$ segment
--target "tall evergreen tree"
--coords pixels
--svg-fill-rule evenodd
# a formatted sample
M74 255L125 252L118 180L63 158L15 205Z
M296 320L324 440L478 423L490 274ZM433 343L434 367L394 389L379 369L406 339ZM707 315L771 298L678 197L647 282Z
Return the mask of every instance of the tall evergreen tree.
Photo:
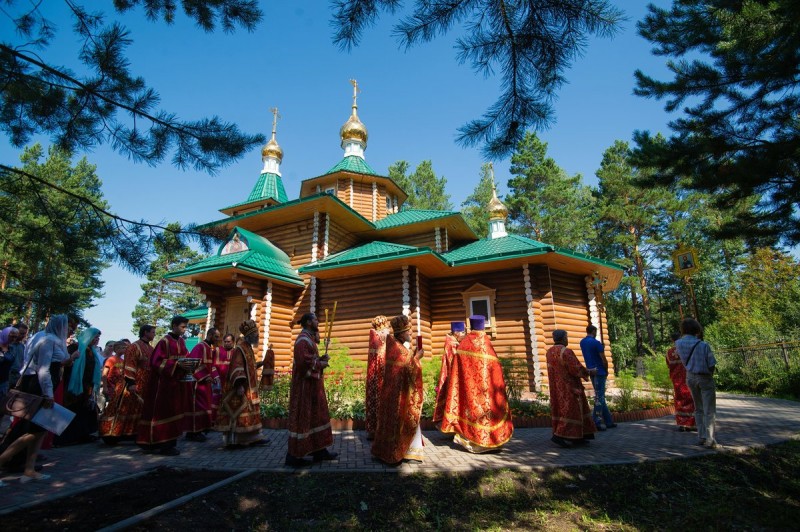
M449 195L445 191L447 181L445 177L436 177L430 160L425 160L420 163L412 174L407 174L410 165L405 161L397 161L389 167L389 177L393 179L398 186L405 191L408 197L404 204L412 209L433 210L449 210L453 208Z
M727 238L744 234L769 237L790 244L800 243L800 167L797 163L800 144L800 12L796 0L709 0L705 1L675 0L670 10L649 6L650 14L638 25L640 34L655 45L654 54L673 58L667 63L674 79L660 82L637 70L637 95L667 100L666 109L671 112L683 109L685 115L669 123L675 134L665 143L657 142L646 132L637 132L634 137L639 145L637 156L641 164L655 167L658 171L645 181L651 184L670 184L686 178L686 186L712 194L714 202L720 209L729 209L752 197L760 198L754 208L739 212L719 228L718 234Z
M490 158L508 156L528 128L542 129L549 125L553 115L552 100L565 81L564 75L574 59L582 54L589 35L608 37L615 33L622 19L622 12L605 0L478 0L452 2L413 0L413 12L399 21L394 30L402 46L407 48L448 33L456 27L464 31L456 42L459 62L470 62L474 70L484 75L492 75L499 71L501 78L501 95L480 119L472 120L460 129L458 141L467 146L481 145ZM373 25L384 11L392 13L403 3L398 0L335 0L333 24L336 42L346 49L357 45L365 28Z
M41 176L59 188L41 187L24 179L4 181L0 196L0 318L4 321L14 318L27 320L36 330L46 317L55 313L71 313L79 315L92 305L93 300L102 296L101 271L107 266L108 242L115 229L107 218L97 223L94 213L88 211L73 195L90 198L93 203L101 207L106 205L101 192L101 182L95 172L96 168L83 158L74 165L66 152L51 146L46 159L42 147L37 144L23 151L20 171Z
M547 144L541 141L535 133L528 132L518 144L511 158L510 172L513 177L509 179L505 203L509 210L510 231L550 244L584 252L594 237L594 201L590 188L582 184L582 177L578 174L571 177L551 158L546 156Z
M164 279L165 275L201 258L201 255L190 248L174 235L174 230L179 229L179 224L173 223L167 226L168 230L154 240L156 256L152 262L146 277L147 281L141 285L143 293L132 313L134 321L132 331L137 334L139 327L145 324L155 325L160 336L169 330L170 321L173 316L197 307L202 303L198 289L193 286Z
M480 238L486 237L488 233L489 214L487 210L488 205L493 196L493 188L494 184L493 180L491 163L484 163L481 167L480 173L481 177L476 187L473 192L462 204L461 212L467 223Z

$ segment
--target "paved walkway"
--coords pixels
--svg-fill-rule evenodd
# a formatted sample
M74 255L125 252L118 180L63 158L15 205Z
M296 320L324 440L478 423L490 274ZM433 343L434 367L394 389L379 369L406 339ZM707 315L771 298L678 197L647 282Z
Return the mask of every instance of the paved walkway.
M346 472L382 472L396 474L420 472L458 472L503 468L529 470L551 467L604 464L616 464L690 457L716 452L695 445L697 434L677 432L673 416L619 424L618 428L599 433L590 445L572 449L561 449L550 442L550 428L516 429L513 438L498 454L473 455L463 451L437 431L425 431L425 460L423 464L405 464L394 468L372 461L364 431L344 431L335 433L333 449L341 454L338 461L317 463L303 473ZM48 481L20 484L15 476L2 476L7 486L0 488L0 515L16 509L106 484L162 466L240 471L249 468L278 472L294 471L283 466L286 450L287 430L266 431L271 441L270 445L248 449L229 451L222 449L221 437L213 435L207 443L179 442L180 456L144 455L133 443L111 448L101 444L91 444L45 451L44 471L53 477ZM723 450L743 450L800 437L800 403L771 399L718 394L717 431Z

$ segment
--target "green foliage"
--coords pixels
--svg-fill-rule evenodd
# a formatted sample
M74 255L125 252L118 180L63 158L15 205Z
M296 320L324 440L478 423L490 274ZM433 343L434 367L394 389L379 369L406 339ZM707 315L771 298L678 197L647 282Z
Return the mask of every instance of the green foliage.
M262 389L259 391L261 415L266 418L283 418L288 417L289 409L289 402L291 383L291 373L287 372L275 372L272 390L268 391Z
M714 205L724 210L755 197L757 203L753 208L741 211L718 228L717 233L725 238L745 236L750 242L765 238L793 244L800 242L800 170L796 164L800 141L800 97L799 88L800 11L795 0L692 1L676 0L670 10L649 6L650 14L638 25L639 33L654 44L655 53L669 58L669 70L674 78L659 82L640 71L636 71L637 95L666 100L666 111L683 111L683 116L669 123L675 134L665 143L655 142L648 132L636 132L637 156L643 165L655 167L658 172L647 180L649 184L685 181L688 188L713 194Z
M349 348L342 345L334 338L331 342L328 352L330 357L329 366L325 371L325 389L331 418L346 419L364 419L365 415L366 380L366 362L352 359L349 354ZM360 378L356 378L355 374L357 370L360 374ZM319 349L323 349L321 344Z
M180 240L173 231L180 231L180 224L174 223L168 225L166 231L154 239L156 255L147 272L147 282L141 285L143 293L132 313L133 321L132 330L135 335L142 325L148 324L157 326L157 337L165 334L169 329L170 322L172 317L199 306L202 302L199 291L195 286L166 280L164 276L202 258L201 255L191 249Z
M653 355L644 358L645 378L651 389L655 393L661 394L664 400L669 400L674 391L674 387L669 373L669 369L664 356Z
M484 0L468 2L432 2L425 0L414 0L412 13L405 14L393 30L403 48L431 40L456 28L462 35L455 41L459 62L470 62L475 71L485 75L493 75L497 70L501 77L501 95L480 119L472 120L460 129L459 142L467 146L482 146L489 159L505 157L521 139L526 128L542 129L548 125L553 116L552 101L565 79L563 75L576 57L582 53L589 35L605 37L614 34L623 18L622 11L606 0L533 3ZM395 0L337 0L334 4L333 24L336 43L347 49L358 44L363 30L377 22L382 10L393 14L400 3Z
M92 301L102 295L101 273L107 265L107 255L112 251L107 244L115 230L108 217L96 217L96 213L75 200L71 193L86 197L101 208L107 207L101 191L101 181L95 172L96 168L84 158L73 165L70 155L54 147L49 149L46 159L42 147L38 144L24 150L20 158L23 172L40 176L58 188L44 187L23 178L5 173L0 174L0 252L0 317L3 323L17 318L30 323L35 332L48 315L58 313L79 314L92 305Z
M594 199L589 188L583 185L581 175L570 176L551 158L546 156L547 144L543 142L533 133L527 132L517 144L511 158L510 172L513 177L508 182L509 191L505 198L505 203L509 210L510 231L548 244L585 252L589 243L594 238Z
M717 360L716 373L716 382L721 389L771 396L794 398L800 397L800 342L785 343L778 344L756 345L714 353Z
M635 394L637 387L635 372L628 370L622 370L615 374L615 386L619 389L619 393L611 398L609 407L613 406L615 411L630 411L633 407Z
M449 195L445 191L447 181L445 177L437 178L433 170L431 160L421 161L413 173L406 175L410 165L405 161L398 161L390 166L388 171L389 177L409 196L403 205L414 209L429 210L442 210L447 211L452 209Z
M489 163L484 163L481 167L479 182L473 192L461 205L461 211L462 215L472 230L481 238L487 237L488 233L489 214L487 208L489 203L493 196L493 182L491 166Z

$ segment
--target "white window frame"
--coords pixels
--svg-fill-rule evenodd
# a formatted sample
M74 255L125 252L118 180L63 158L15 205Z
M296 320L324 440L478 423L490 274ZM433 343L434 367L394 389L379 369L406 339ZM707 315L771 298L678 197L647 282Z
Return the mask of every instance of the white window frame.
M469 325L469 316L473 315L473 302L478 301L486 301L489 316L485 316L486 320L486 329L493 339L496 337L496 323L494 306L496 299L496 290L488 287L479 283L477 283L462 293L465 308L467 312L466 321Z

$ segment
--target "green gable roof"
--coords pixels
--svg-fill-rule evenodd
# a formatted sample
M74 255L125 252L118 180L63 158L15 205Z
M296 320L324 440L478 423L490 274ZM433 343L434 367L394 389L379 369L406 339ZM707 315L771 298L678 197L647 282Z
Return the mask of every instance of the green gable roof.
M249 250L220 256L216 255L192 264L183 269L166 275L167 279L229 268L234 268L272 278L298 286L304 286L303 280L291 266L290 264L267 257L257 251Z
M444 254L445 259L453 266L486 262L520 256L536 255L554 251L552 246L524 237L516 235L509 236L492 239L485 239L473 242Z
M374 241L331 255L324 260L301 267L300 273L310 273L318 270L334 268L357 264L365 264L390 260L394 260L401 257L408 258L408 257L433 253L430 248L409 246L379 241Z
M438 219L455 215L460 215L460 212L450 211L427 210L405 209L397 213L388 216L374 223L376 229L384 229L432 220Z
M235 227L228 237L228 241L232 240L236 233L246 240L251 251L255 251L267 257L280 262L290 263L290 258L286 253L265 238L257 234L239 227ZM217 255L221 254L227 242L221 245L218 250Z
M376 176L380 175L373 170L363 158L353 155L345 157L338 163L325 173L324 175L331 174L340 171L345 171Z
M208 313L208 308L205 306L201 306L194 309L185 312L180 315L190 320L206 318Z

